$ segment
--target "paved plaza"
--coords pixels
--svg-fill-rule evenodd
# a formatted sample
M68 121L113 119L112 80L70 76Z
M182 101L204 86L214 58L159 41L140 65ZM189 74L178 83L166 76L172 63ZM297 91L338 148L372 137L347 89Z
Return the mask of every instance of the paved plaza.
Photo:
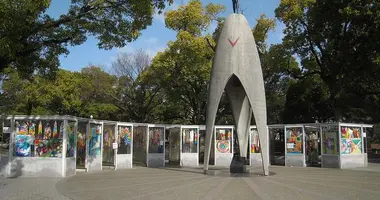
M317 168L280 167L270 166L271 176L267 177L261 176L259 168L253 168L249 175L230 175L227 169L212 169L209 174L203 175L201 169L168 167L158 169L138 167L133 169L113 171L106 171L95 173L79 173L75 176L59 180L47 178L41 179L30 178L0 179L0 199L15 200L45 199L64 200L68 199L79 200L89 200L138 199L167 200L174 199L187 200L202 199L219 200L231 199L235 200L270 199L289 199L293 200L320 199L374 199L378 200L380 195L380 166L371 164L368 169L348 170Z

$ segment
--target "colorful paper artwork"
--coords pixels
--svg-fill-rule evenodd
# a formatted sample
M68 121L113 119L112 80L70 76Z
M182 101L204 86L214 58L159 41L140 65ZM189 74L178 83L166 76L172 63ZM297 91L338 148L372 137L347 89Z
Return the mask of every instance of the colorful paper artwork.
M103 139L104 143L103 143L105 147L108 147L112 144L110 144L112 139L110 137L111 133L110 135L110 131L109 129L105 129L103 136Z
M69 124L67 127L68 138L67 147L67 153L66 157L74 157L75 151L75 143L74 124ZM61 129L63 129L62 127L64 126L62 126Z
M64 130L64 123L62 122L61 121L59 134L58 138L62 139L63 138ZM70 132L74 133L74 129L73 125L74 127L73 123L71 126L70 124L68 128L70 128L72 129L67 131L72 131Z
M53 127L53 138L58 138L59 135L58 132L57 122L55 120Z
M230 147L232 140L231 142L232 138L231 135L232 129L224 128L226 129L218 128L216 130L216 146L217 152L222 153L231 153L231 145Z
M230 140L232 139L231 135L231 131L233 130L230 129L216 129L217 139L224 140Z
M43 133L42 128L43 130L42 123L40 120L38 127L38 130L36 139L42 139L43 137Z
M49 121L34 121L32 120L27 122L23 121L20 122L16 121L16 134L15 139L17 140L15 143L15 154L22 157L26 156L49 157L62 157L62 139L58 139L59 137L63 138L63 121L59 127L56 120L53 124L53 130ZM47 124L43 127L43 123ZM70 155L68 148L68 156ZM60 128L60 133L57 128Z
M62 140L58 139L52 139L48 140L35 140L35 144L34 142L35 148L35 156L42 157L62 157Z
M251 130L251 153L260 153L261 151L259 140L259 136L257 130Z
M198 145L198 133L195 133L194 138L194 145Z
M83 165L85 163L86 153L86 137L85 133L78 129L77 132L77 163Z
M342 126L340 131L341 133L341 154L361 154L362 152L362 145L361 132L361 128L355 127L346 127Z
M34 138L35 138L36 128L36 127L35 123L31 122L28 122L29 131L29 135L30 135Z
M154 134L153 137L153 142L151 142L155 145L158 145L160 141L161 133L160 129L154 129L153 134ZM152 131L151 132L152 134Z
M132 144L132 140L131 127L121 126L119 126L118 137L118 154L130 154L131 150L131 149L130 145Z
M361 138L360 129L361 128L347 127L341 127L341 136L342 140L343 138L347 139L352 138Z
M128 145L130 145L132 141L132 136L131 132L128 127L125 127L124 130L124 143Z
M101 155L101 128L100 126L96 126L91 128L91 138L89 142L89 155L92 156L97 156Z
M286 146L287 150L287 153L292 154L302 154L303 152L303 131L301 127L296 127L294 128L287 128L286 131L286 136L287 142Z
M324 141L323 145L324 149L324 154L337 154L337 133L335 132L325 132L323 135Z
M132 140L131 135L131 133L128 127L119 127L119 143L120 145L122 141L125 145L130 145Z
M149 153L163 153L164 149L164 129L160 127L161 128L156 127L152 127L150 128L149 129L149 150L148 148Z
M341 149L341 153L344 154L361 154L362 152L362 143L361 139L354 139L350 138L352 139L342 139Z
M114 131L113 133L114 128L112 127L113 128L106 126L104 127L103 138L103 152L102 154L103 158L103 162L112 163L113 163L114 156L113 153L113 145L112 145L114 141Z
M194 134L194 145L197 145L198 143L198 134L196 131Z
M182 128L182 153L197 153L198 151L197 145L198 143L198 134L197 129L193 128Z
M149 134L151 139L151 144L156 145L161 145L162 141L160 140L162 140L161 135L162 137L162 128L152 128L149 130Z
M27 157L31 156L31 146L33 145L33 141L34 142L32 137L28 135L16 135L15 138L15 155L21 157Z
M216 148L219 153L230 153L230 141L228 140L217 140L216 143Z
M50 139L52 135L51 136L52 132L52 131L49 123L48 122L45 126L43 139Z
M17 135L26 135L28 131L27 128L28 128L26 123L25 122L21 122L18 127L18 131Z

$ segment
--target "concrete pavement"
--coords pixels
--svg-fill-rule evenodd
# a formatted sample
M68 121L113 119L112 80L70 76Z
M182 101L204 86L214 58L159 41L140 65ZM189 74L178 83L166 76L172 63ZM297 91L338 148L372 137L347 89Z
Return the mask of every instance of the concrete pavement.
M105 171L97 173L79 173L75 176L59 180L50 178L32 178L0 179L0 199L9 200L26 200L43 199L66 200L70 199L77 200L92 200L143 199L165 200L176 199L184 200L205 199L209 200L220 199L242 200L263 199L288 199L295 200L324 199L355 199L378 200L380 195L380 171L374 170L380 167L376 165L372 165L367 169L348 170L313 168L282 167L270 166L272 175L268 177L261 176L260 168L252 168L249 175L230 175L228 169L212 169L208 175L202 174L202 169L169 167L157 169L138 167L133 169L113 171Z
M218 199L244 200L261 199L289 199L293 200L324 199L374 199L378 200L380 193L380 173L367 171L312 168L271 167L270 169L274 174L268 177L258 175L260 168L252 169L251 175L239 176L232 176L228 173L228 169L220 169L214 170L208 175L203 175L201 169L179 168L166 168L162 169L140 168L91 174L78 174L77 176L59 181L56 186L59 192L74 200L85 199L149 199L160 200L179 199L184 200L205 199L209 200Z
M53 178L20 178L8 179L0 178L0 199L3 200L69 200L69 198L65 197L56 190L55 185L59 179Z

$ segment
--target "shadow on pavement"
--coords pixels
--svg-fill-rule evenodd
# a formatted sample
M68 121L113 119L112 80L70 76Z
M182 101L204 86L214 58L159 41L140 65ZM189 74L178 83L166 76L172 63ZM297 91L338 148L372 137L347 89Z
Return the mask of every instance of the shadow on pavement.
M246 173L230 173L229 168L213 167L210 168L205 174L202 167L190 167L172 166L169 166L165 167L158 168L156 169L183 172L187 173L202 174L211 176L226 177L256 177L265 176L261 170L261 168L248 168ZM269 176L277 175L275 174L277 173L271 172L270 171Z

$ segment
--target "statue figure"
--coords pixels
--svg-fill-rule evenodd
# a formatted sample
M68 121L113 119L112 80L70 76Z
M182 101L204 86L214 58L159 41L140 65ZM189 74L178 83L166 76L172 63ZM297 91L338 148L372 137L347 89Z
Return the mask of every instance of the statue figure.
M238 8L239 10L238 5L238 0L232 0L233 4L233 11L234 13L238 13Z

